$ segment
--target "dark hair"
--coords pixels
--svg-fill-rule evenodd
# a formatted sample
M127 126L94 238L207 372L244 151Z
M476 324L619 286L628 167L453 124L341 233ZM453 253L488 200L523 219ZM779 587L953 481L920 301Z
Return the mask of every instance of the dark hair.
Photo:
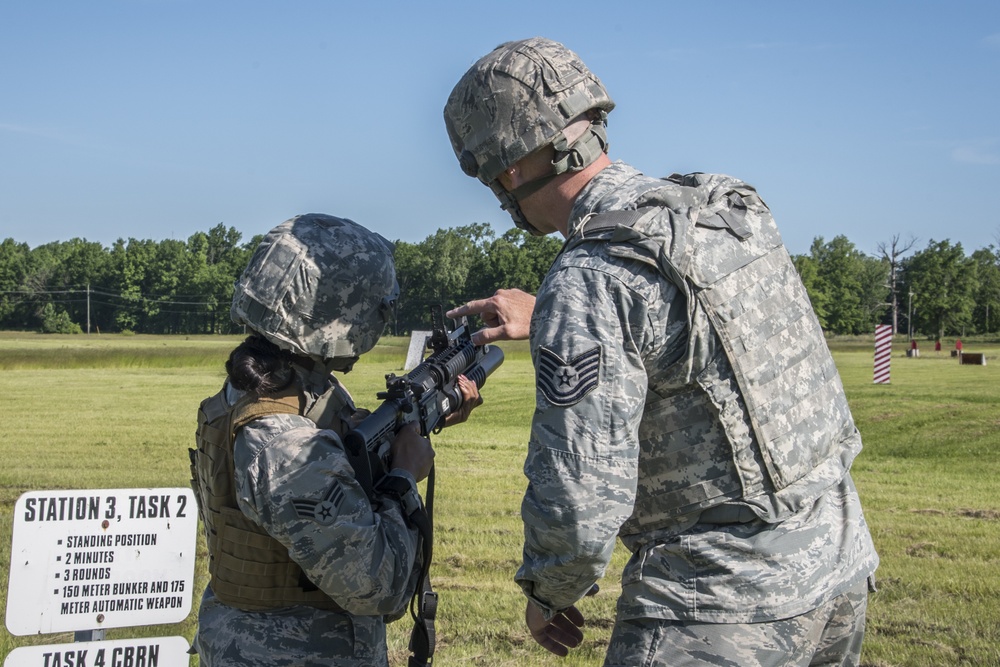
M266 394L274 393L287 385L294 375L291 363L293 356L291 352L282 349L262 336L253 333L232 351L225 365L231 385L238 390Z

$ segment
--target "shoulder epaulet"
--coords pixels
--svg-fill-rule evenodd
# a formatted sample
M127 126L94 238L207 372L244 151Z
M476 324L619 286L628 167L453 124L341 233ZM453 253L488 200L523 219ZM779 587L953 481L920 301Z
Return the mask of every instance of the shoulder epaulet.
M649 207L629 210L620 210L610 211L595 215L587 220L583 225L581 231L582 235L587 235L596 233L621 226L624 227L632 227L649 211Z
M278 414L302 414L305 408L306 396L296 388L295 383L291 383L275 394L263 396L253 393L249 393L240 398L233 407L230 420L230 430L234 433L248 423L263 416Z

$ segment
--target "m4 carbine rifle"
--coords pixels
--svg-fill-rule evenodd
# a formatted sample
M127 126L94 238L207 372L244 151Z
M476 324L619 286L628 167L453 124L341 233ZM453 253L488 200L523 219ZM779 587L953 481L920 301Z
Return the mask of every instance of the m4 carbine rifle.
M446 418L461 409L464 399L457 383L458 376L462 374L482 389L488 376L502 364L504 356L501 349L492 345L477 346L472 343L469 326L465 317L458 321L459 326L449 333L445 328L440 307L431 310L435 326L425 346L434 352L404 376L386 375L386 391L376 394L384 402L345 436L345 444L352 459L362 464L354 470L363 486L372 490L388 470L391 443L396 433L407 424L416 423L422 436L427 437L443 428Z

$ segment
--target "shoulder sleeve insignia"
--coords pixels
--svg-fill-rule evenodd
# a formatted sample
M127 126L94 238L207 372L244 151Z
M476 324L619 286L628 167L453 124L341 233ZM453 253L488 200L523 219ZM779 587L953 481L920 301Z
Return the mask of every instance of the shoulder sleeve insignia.
M544 347L539 348L539 354L537 372L537 386L549 402L560 407L567 407L578 402L598 385L600 364L600 347L596 346L566 362L559 355Z
M324 526L331 525L334 521L338 514L340 505L345 495L338 484L334 482L321 500L299 499L292 499L291 502L298 517L311 520Z

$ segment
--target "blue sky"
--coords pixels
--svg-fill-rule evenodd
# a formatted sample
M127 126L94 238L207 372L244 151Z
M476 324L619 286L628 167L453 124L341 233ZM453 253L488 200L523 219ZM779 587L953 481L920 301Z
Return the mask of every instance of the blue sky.
M895 235L923 249L931 240L961 242L968 253L1000 240L1000 2L634 2L397 2L150 0L9 0L0 5L0 237L36 245L78 237L111 245L117 239L183 239L221 223L239 229L245 240L298 213L321 212L349 217L393 239L418 242L439 229L486 221L500 234L512 224L488 190L461 173L447 140L441 112L450 89L471 63L502 41L542 35L569 45L599 75L618 105L609 118L611 154L654 176L696 171L729 173L754 185L773 210L791 253L806 253L815 237L845 236L870 255Z

